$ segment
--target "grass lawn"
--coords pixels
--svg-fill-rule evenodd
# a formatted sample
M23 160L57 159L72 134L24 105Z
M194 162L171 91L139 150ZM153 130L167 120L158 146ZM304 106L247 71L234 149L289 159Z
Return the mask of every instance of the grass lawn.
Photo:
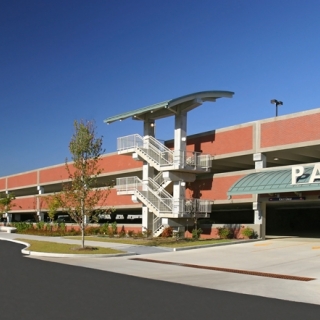
M17 240L22 241L30 244L30 246L27 250L38 252L52 253L71 254L113 254L124 253L123 251L115 250L110 248L96 247L88 247L84 250L78 250L82 247L74 244L65 244L52 242L32 240L26 239L14 239Z
M109 242L113 242L117 243L137 245L152 246L156 246L176 248L181 247L199 246L213 244L217 244L234 241L235 240L229 239L215 239L205 240L181 239L177 240L174 238L155 238L149 239L119 238L112 238L100 236L86 236L85 239L89 241ZM76 237L65 237L65 238L78 240L82 237L74 236Z

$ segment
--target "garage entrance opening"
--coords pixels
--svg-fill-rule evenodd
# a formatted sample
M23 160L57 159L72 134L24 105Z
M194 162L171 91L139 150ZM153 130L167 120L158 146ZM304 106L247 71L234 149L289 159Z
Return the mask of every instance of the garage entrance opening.
M267 205L266 224L266 236L292 236L314 238L320 238L320 204L315 205L310 203L308 206L301 207L297 207L297 205L286 205L278 206Z

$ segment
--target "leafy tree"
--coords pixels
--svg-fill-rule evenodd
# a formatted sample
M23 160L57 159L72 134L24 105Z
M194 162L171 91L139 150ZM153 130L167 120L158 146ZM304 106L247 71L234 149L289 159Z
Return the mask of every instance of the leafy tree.
M198 199L194 199L190 197L190 198L186 200L185 205L185 212L189 214L189 215L193 221L193 227L192 234L192 238L197 240L199 239L202 232L202 228L198 228L198 214L197 216L198 211L198 207L199 203L198 204Z
M53 195L49 195L44 197L44 201L46 202L48 209L48 215L50 220L53 221L56 214L61 205L60 203L60 201L61 203L59 194L55 194Z
M101 169L99 163L101 156L105 150L102 147L102 137L96 137L96 128L94 122L90 121L74 121L74 133L69 144L69 148L73 162L69 164L67 158L65 165L69 177L69 181L63 185L63 191L57 197L61 208L68 213L71 217L80 227L82 236L82 248L84 248L84 241L85 227L93 216L97 219L97 215L102 211L109 211L112 209L102 209L106 204L107 197L110 193L111 185L98 185L98 177L101 173Z
M13 201L15 198L14 194L10 193L6 194L7 193L0 193L0 214L2 214L10 211L13 206L14 206Z

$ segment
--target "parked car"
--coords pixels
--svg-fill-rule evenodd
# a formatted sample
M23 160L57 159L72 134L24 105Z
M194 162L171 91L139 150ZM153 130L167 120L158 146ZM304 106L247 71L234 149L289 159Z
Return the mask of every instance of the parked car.
M58 215L57 220L54 222L59 223L72 223L74 222L69 215Z

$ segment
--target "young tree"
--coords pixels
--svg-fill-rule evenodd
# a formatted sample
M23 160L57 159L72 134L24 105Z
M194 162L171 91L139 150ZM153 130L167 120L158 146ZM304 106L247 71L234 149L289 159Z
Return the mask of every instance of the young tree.
M75 131L69 144L69 148L73 162L69 164L67 158L65 165L69 177L69 181L63 185L63 190L58 197L61 207L64 211L68 212L71 217L80 227L82 236L82 248L85 248L84 241L85 228L92 216L96 216L102 209L105 205L112 186L99 185L97 177L102 173L99 162L104 151L102 147L102 137L96 138L96 130L94 122L90 121L85 122L80 120L80 122L74 121L74 127ZM104 209L105 212L111 209Z
M44 201L46 202L48 211L48 216L51 222L55 221L54 220L55 215L60 207L61 206L60 202L60 195L58 194L52 194L54 195L49 195L44 197Z
M6 194L7 193L0 193L0 214L2 214L10 211L13 206L14 206L13 201L15 198L14 194L10 193Z

